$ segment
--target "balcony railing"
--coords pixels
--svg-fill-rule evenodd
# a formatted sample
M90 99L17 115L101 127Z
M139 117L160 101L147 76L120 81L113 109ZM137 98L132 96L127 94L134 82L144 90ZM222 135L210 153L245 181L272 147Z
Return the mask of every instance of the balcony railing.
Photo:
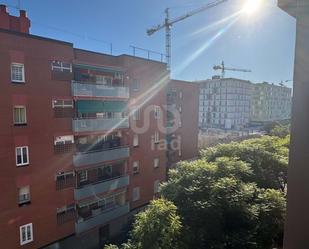
M100 131L116 129L129 128L129 121L127 117L123 118L100 119L73 119L73 123L72 124L74 133L75 132L85 132Z
M111 86L107 86L99 84L91 84L84 82L82 82L72 81L72 92L73 96L95 97L110 97L125 98L129 98L129 88L127 87Z
M85 186L81 188L77 189L74 190L74 194L75 200L79 200L93 195L97 195L97 194L115 190L129 185L129 176L119 176L121 177L117 177L100 182L98 182L94 184Z
M115 206L112 209L101 211L102 210L94 211L92 216L91 217L84 220L84 219L80 218L76 224L75 222L75 230L77 234L81 233L96 227L103 224L110 222L112 220L122 216L128 213L129 213L130 208L129 207L129 203L125 203L124 205L120 206L119 205Z
M128 146L125 146L121 147L116 147L106 150L95 151L84 153L79 153L73 156L73 163L75 167L79 167L83 165L89 165L104 162L117 160L122 159L129 157L129 148Z

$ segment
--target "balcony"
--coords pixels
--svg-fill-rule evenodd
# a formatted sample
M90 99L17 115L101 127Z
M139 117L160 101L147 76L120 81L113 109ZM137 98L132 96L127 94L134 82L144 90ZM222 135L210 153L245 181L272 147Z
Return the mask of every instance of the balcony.
M125 146L121 147L117 147L111 148L107 150L94 151L83 153L79 153L73 156L73 163L75 167L79 167L83 165L89 165L93 164L122 159L129 157L129 147Z
M129 98L129 88L127 87L115 86L107 86L99 84L90 84L86 82L82 82L72 81L72 92L73 96L90 97L100 97L121 98Z
M98 131L111 130L116 129L129 128L129 121L127 117L123 117L125 118L117 118L103 119L93 118L86 119L88 118L80 119L74 119L72 124L74 133L75 132L91 132Z
M81 188L77 189L74 190L74 194L75 200L79 200L89 196L96 195L101 193L113 191L115 190L129 185L129 176L119 176L121 177L117 177L91 185L88 185Z
M116 206L111 209L103 211L102 212L99 208L98 210L93 210L92 214L93 214L91 217L86 219L80 218L79 219L77 223L75 223L75 231L78 235L79 234L86 231L96 227L107 223L111 221L128 213L129 213L130 209L129 207L129 203L126 203L123 205Z

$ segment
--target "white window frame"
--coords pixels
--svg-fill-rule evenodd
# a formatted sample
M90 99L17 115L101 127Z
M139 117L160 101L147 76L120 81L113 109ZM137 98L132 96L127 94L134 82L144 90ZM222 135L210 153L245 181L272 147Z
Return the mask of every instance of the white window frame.
M160 106L154 106L154 118L156 119L160 119L161 117L161 110Z
M55 146L59 145L70 144L74 144L74 136L72 135L68 135L64 136L59 136L55 138L54 143Z
M140 120L140 108L138 107L133 107L132 118L134 121Z
M15 148L16 165L17 166L22 166L29 165L29 147L27 146L20 146ZM21 161L23 162L19 163L18 164L18 160L17 158L18 154L18 150L21 150ZM27 154L26 152L27 159L28 160L24 162L23 155L23 150L25 147Z
M84 170L80 172L79 174L79 182L87 182L88 180L88 171L86 170ZM82 177L81 177L83 173L80 173L82 172L86 173L84 175L82 180Z
M24 245L29 243L33 241L33 224L31 223L30 223L20 226L20 245ZM23 228L25 231L25 240L23 240ZM30 238L28 238L28 229L30 233Z
M154 143L159 143L160 141L160 136L159 132L156 131L154 135Z
M26 106L21 105L17 105L13 107L13 119L14 125L18 125L27 124L27 110ZM24 109L25 111L25 122L16 121L15 118L15 109ZM19 118L20 120L20 117Z
M24 64L20 63L16 63L15 62L11 63L11 81L14 82L21 83L25 83L25 71ZM16 74L13 73L13 67L17 67L21 68L22 71L21 72L22 79L21 80L19 79L14 79L14 77L12 77Z
M53 99L52 104L52 108L73 108L74 104L73 106L73 100L71 99ZM65 104L64 101L71 101L71 104ZM61 102L61 104L59 103L59 104L55 102L59 102L57 101Z
M30 186L28 185L29 186L24 186L18 189L18 204L23 204L27 203L31 201ZM21 190L24 190L22 189L27 189L28 191L29 192L25 194L21 194ZM26 196L29 198L24 198L24 201L23 199L22 201L20 197L22 196Z
M53 72L55 68L56 69L60 69L61 72L64 72L64 70L70 71L71 74L72 72L72 64L68 62L56 61L52 61L51 65L52 69ZM66 64L70 64L70 67L63 66L64 62ZM60 63L60 66L54 65L54 63Z
M155 181L154 182L154 194L155 194L159 193L160 181L161 180L157 180Z
M154 158L154 168L158 168L160 164L160 158Z
M132 200L133 202L136 201L140 200L140 187L134 187L132 191Z
M139 145L139 138L138 134L134 134L133 137L133 147L138 147Z
M132 170L133 174L138 174L140 171L140 162L138 161L133 161L132 166Z
M132 86L133 91L137 91L136 92L140 90L140 82L141 81L134 79L132 85Z

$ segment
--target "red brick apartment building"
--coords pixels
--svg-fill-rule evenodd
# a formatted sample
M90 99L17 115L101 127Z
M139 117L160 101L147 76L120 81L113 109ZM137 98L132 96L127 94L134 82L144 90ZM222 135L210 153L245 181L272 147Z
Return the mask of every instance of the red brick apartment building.
M168 150L167 154L168 166L171 167L181 160L189 160L198 157L198 118L199 84L194 83L192 82L176 80L171 80L168 85L167 90L167 110L169 110L167 113L167 132ZM179 115L177 116L171 114L175 112ZM175 126L178 129L174 129Z
M171 89L177 92L182 124L177 132L181 137L181 150L173 162L194 157L197 153L197 111L198 92L193 85L182 82L169 82L169 74L164 63L125 55L113 56L77 49L70 43L41 37L29 34L30 22L24 11L20 11L20 18L8 15L5 5L0 5L0 157L2 173L0 177L0 186L4 191L0 204L0 236L1 248L9 249L20 248L92 248L102 244L109 238L118 233L127 223L128 218L146 205L157 195L159 183L166 179L167 171L167 149L162 149L161 141L165 141L165 130L159 129L167 120L166 102L167 98L166 85L172 85Z

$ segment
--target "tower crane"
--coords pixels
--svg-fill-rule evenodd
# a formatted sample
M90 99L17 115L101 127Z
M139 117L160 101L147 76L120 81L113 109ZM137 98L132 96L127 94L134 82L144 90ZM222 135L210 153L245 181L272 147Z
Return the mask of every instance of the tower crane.
M216 65L212 68L215 70L221 70L221 78L224 78L225 76L225 71L230 71L245 72L252 72L252 71L247 69L243 69L233 68L225 67L224 61L221 61L223 62L219 65Z
M168 8L165 9L165 16L166 14L165 20L163 23L153 27L147 30L147 34L150 36L157 32L158 31L165 28L165 33L166 53L166 57L167 69L170 70L171 64L171 29L174 24L181 21L186 19L194 15L202 12L206 10L228 1L229 0L217 0L213 2L205 5L201 7L176 18L172 19L170 19L170 9Z

